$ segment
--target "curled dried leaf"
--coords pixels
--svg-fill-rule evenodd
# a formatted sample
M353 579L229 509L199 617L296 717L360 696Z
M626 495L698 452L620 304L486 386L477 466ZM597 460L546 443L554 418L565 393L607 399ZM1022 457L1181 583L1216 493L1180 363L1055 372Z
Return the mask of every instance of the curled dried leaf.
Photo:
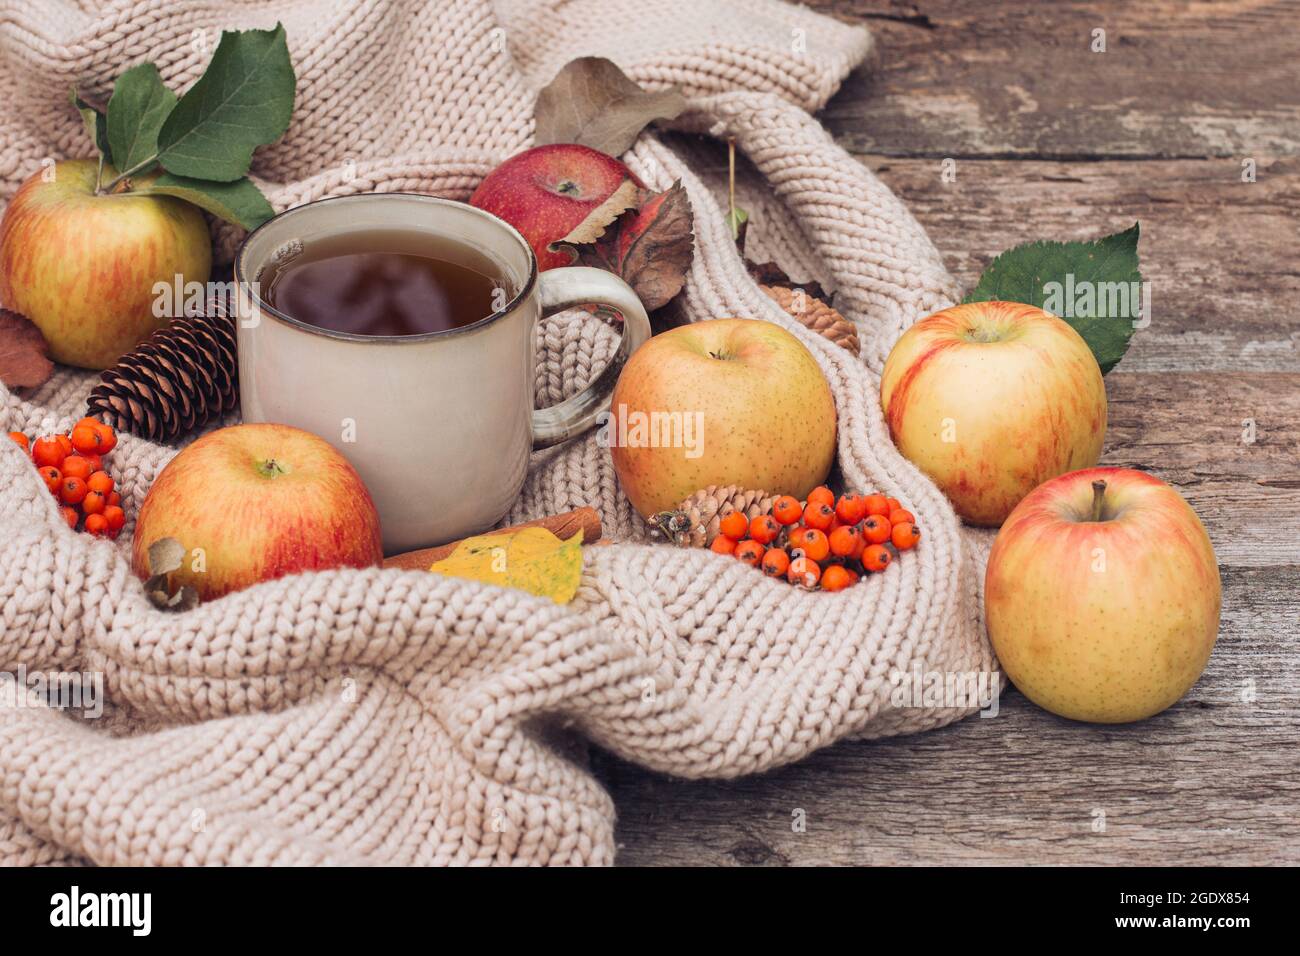
M53 371L53 365L48 356L48 345L38 327L24 316L11 310L0 308L0 381L10 388L36 387L48 380Z
M626 179L608 198L589 214L584 220L559 242L576 245L594 242L627 210L636 206L643 200L644 192L632 179Z
M610 60L599 57L582 57L567 63L538 95L535 106L536 144L541 145L557 143L577 143L616 156L629 149L643 129L654 120L675 118L686 109L687 101L677 88L656 92L645 91Z
M185 554L185 550L182 544L176 539L172 537L166 537L153 542L149 547L148 552L149 570L153 577L164 576L180 568Z
M683 286L693 258L693 215L686 191L678 180L667 191L649 196L636 207L626 210L592 242L575 243L562 240L554 244L555 249L568 249L574 257L574 264L600 268L618 275L631 286L648 310L660 308L675 296Z

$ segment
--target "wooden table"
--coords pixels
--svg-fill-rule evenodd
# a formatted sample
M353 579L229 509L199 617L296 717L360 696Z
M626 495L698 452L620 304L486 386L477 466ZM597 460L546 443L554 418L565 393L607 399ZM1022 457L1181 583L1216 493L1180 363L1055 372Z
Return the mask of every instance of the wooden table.
M1091 238L1142 222L1142 275L1153 284L1152 320L1107 382L1111 417L1103 463L1149 469L1181 490L1205 520L1221 563L1225 604L1218 644L1203 678L1175 708L1133 727L1093 727L1057 719L1008 690L996 719L972 718L940 731L879 742L844 742L768 775L727 782L680 783L598 754L595 761L619 808L620 863L631 864L1143 863L1148 864L1300 863L1300 360L1300 5L1293 2L1107 2L822 0L812 4L844 20L868 24L878 38L877 64L852 76L822 115L834 135L909 203L962 283L971 285L995 253L1033 238ZM791 832L796 808L807 812L807 832ZM941 163L955 159L956 181L943 183ZM1105 52L1092 52L1097 30L1105 30ZM1256 181L1242 181L1251 160Z

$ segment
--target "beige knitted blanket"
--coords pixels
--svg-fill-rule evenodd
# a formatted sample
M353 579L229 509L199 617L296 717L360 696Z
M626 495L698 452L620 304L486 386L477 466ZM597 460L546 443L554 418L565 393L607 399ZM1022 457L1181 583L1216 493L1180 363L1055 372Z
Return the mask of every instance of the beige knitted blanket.
M814 353L833 387L839 412L839 467L846 486L882 489L912 506L928 536L885 573L838 594L805 594L701 549L665 556L620 493L607 453L592 436L537 454L510 523L591 503L618 544L586 549L583 583L571 606L422 572L340 570L272 581L178 615L153 610L127 568L131 525L116 544L70 531L18 446L0 440L0 861L25 864L611 863L616 808L585 766L587 741L654 770L684 777L731 777L784 765L845 736L877 737L934 728L972 712L973 707L897 706L891 674L988 672L996 666L980 624L985 536L963 530L941 494L892 448L878 405L878 374L891 343L909 323L956 298L955 286L923 231L896 198L810 118L870 50L869 34L775 0L362 0L353 4L317 0L45 0L0 14L0 196L6 197L46 159L88 154L80 122L66 102L72 82L102 102L125 67L153 59L174 89L199 75L222 28L286 26L300 83L294 123L283 141L256 154L254 170L277 209L326 195L389 190L423 191L463 199L495 163L531 143L532 93L574 55L608 55L644 85L678 84L694 102L673 133L646 133L624 159L651 186L682 179L696 211L697 255L681 302L687 317L756 316L791 329ZM828 284L864 339L861 362L789 320L747 277L718 203L722 164L695 134L732 135L749 162L740 200L753 214L749 253ZM538 404L551 404L581 387L614 349L610 330L569 314L546 322L539 336ZM64 430L80 413L93 376L65 369L25 401L1 391L3 430ZM102 716L49 708L16 692L19 671L103 678ZM173 450L125 436L111 460L130 516ZM239 236L223 230L218 245L227 258Z

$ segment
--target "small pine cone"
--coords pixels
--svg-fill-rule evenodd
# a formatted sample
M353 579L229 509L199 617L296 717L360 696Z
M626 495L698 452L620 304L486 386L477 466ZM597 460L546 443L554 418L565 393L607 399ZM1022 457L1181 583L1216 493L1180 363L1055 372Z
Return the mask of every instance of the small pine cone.
M759 285L760 289L771 298L785 311L806 327L845 349L856 357L860 354L860 343L855 326L827 303L798 290L777 286Z
M720 519L733 510L743 510L747 518L770 513L776 497L764 491L743 489L738 486L709 486L684 499L675 510L662 512L652 517L651 523L669 542L681 547L706 547L718 536Z
M116 428L153 441L170 441L234 409L238 403L235 321L224 310L212 302L207 315L179 318L155 333L101 374L101 380L88 397L87 414Z

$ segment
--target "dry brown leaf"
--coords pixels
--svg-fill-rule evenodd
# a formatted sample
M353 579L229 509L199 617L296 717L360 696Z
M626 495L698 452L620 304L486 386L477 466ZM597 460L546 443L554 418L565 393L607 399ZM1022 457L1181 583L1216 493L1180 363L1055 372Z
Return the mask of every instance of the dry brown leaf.
M640 204L645 193L632 179L627 179L599 206L590 213L584 220L559 242L575 245L595 242L616 219L629 209Z
M10 388L36 387L48 380L53 371L53 365L48 356L48 345L39 329L27 318L16 312L0 308L0 381Z
M538 95L535 106L536 144L577 143L616 156L628 150L642 130L653 120L676 118L688 106L685 97L677 88L652 93L643 89L610 60L598 57L582 57L569 62Z
M693 215L685 189L678 180L665 192L650 196L637 207L626 211L593 242L573 243L562 240L553 245L570 251L574 256L574 264L600 268L618 275L632 287L648 311L661 308L682 289L693 258Z

